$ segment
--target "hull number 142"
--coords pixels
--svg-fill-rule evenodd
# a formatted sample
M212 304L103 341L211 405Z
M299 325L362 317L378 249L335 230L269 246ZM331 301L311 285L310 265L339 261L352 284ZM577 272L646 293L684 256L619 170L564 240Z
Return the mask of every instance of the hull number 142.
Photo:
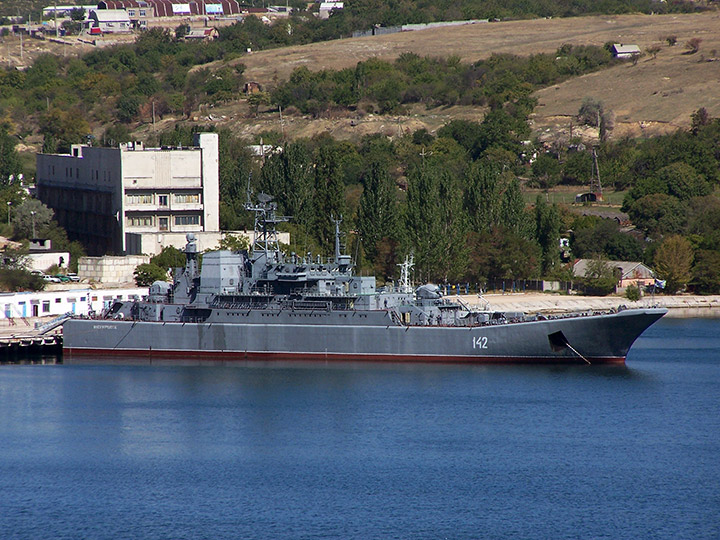
M486 336L474 336L473 339L473 349L487 349L487 342L488 340Z

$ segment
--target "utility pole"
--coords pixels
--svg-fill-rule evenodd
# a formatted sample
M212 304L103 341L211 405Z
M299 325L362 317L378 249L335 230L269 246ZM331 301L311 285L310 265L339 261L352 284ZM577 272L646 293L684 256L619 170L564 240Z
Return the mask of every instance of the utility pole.
M56 38L59 38L59 30L57 20L57 4L56 0L55 0L54 7L54 18L55 28Z

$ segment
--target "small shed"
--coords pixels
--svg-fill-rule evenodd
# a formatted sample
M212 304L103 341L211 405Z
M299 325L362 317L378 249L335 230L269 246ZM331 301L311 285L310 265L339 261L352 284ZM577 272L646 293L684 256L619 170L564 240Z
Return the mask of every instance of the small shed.
M578 194L575 197L575 203L581 204L585 203L596 202L602 202L603 198L602 193L588 192L584 193Z
M631 285L637 286L641 288L654 283L654 278L653 271L641 262L627 261L606 261L609 266L613 268L618 278L617 287L622 289ZM578 259L573 266L573 275L579 277L585 277L588 267L592 259Z
M639 46L632 44L629 45L616 43L612 45L612 51L613 55L617 58L630 58L641 55L641 52Z
M96 9L89 12L88 21L91 33L95 33L91 30L98 27L102 33L131 33L132 27L129 16L126 10L122 9Z
M211 28L206 28L192 29L184 36L185 40L213 41L218 38L219 34L218 30L213 27Z
M262 92L262 88L261 84L255 81L249 81L244 84L243 91L246 94L253 94Z

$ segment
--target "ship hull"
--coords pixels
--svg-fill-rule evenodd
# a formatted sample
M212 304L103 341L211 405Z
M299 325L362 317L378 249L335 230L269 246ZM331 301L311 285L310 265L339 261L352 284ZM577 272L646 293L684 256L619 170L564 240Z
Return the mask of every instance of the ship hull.
M183 323L75 319L64 323L64 363L138 363L211 364L291 361L320 362L507 363L624 363L629 348L643 331L666 313L665 309L637 309L608 314L472 327L424 326L387 326L308 324Z

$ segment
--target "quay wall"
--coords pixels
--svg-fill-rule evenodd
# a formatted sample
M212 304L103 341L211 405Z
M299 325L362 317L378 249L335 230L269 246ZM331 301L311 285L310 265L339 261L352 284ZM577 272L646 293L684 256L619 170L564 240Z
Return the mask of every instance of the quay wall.
M540 293L513 293L511 294L487 294L480 297L476 295L461 295L460 298L467 304L475 308L505 311L521 311L531 313L555 313L579 311L606 310L623 306L630 308L645 307L665 307L670 310L667 316L672 317L720 317L720 295L703 296L695 295L680 295L668 296L662 295L646 296L635 302L631 302L627 298L619 296L595 297Z

